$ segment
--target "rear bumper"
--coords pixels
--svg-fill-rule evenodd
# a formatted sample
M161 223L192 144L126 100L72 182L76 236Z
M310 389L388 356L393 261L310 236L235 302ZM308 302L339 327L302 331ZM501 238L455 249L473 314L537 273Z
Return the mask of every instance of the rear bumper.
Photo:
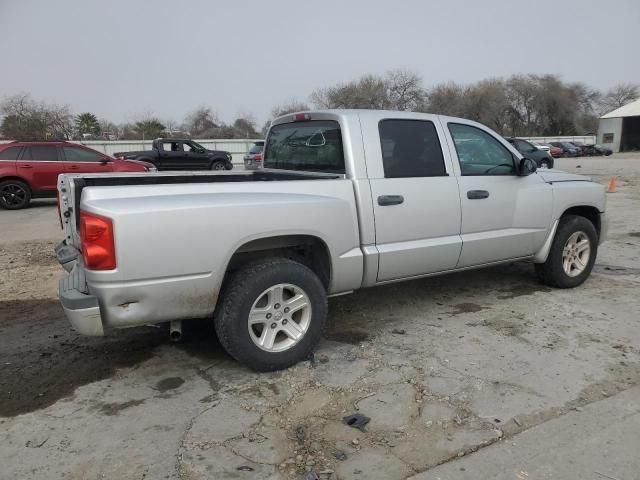
M256 161L252 159L244 159L244 163L245 169L250 170L254 170L262 168L262 162L260 161Z
M60 280L58 288L58 295L64 310L66 316L73 328L81 334L91 336L104 336L104 329L100 309L97 297L89 293L88 289L82 268L77 263L70 273Z

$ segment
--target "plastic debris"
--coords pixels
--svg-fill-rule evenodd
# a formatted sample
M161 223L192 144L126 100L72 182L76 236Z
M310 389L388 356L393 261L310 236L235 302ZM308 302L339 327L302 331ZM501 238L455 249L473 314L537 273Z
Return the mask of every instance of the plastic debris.
M354 414L343 417L343 422L347 425L360 430L364 433L366 425L370 422L370 418L363 415L359 413Z

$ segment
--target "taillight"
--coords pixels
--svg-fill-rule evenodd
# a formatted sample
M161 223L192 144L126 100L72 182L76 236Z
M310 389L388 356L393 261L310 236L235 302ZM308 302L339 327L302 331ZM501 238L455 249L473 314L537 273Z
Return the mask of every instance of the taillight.
M83 211L80 211L80 236L83 258L85 267L92 270L110 270L115 269L116 263L113 230L113 225L111 219Z
M262 156L261 154L257 154L254 156L254 160L257 161L262 161Z

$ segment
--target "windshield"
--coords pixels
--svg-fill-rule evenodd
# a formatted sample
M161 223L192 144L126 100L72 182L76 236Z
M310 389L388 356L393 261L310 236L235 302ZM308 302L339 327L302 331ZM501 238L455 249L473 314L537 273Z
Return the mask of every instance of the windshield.
M344 158L340 127L337 121L305 121L280 124L271 128L265 146L263 163L265 168L316 171L335 173L345 173Z
M205 147L201 146L201 145L194 141L189 141L188 144L197 150L206 150Z

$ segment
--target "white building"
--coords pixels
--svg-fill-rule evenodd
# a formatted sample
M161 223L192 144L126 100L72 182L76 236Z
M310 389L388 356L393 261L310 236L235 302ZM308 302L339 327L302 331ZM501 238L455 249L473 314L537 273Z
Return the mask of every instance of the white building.
M634 101L600 117L597 138L597 142L603 146L611 149L615 152L622 152L634 150L640 150L640 98Z

